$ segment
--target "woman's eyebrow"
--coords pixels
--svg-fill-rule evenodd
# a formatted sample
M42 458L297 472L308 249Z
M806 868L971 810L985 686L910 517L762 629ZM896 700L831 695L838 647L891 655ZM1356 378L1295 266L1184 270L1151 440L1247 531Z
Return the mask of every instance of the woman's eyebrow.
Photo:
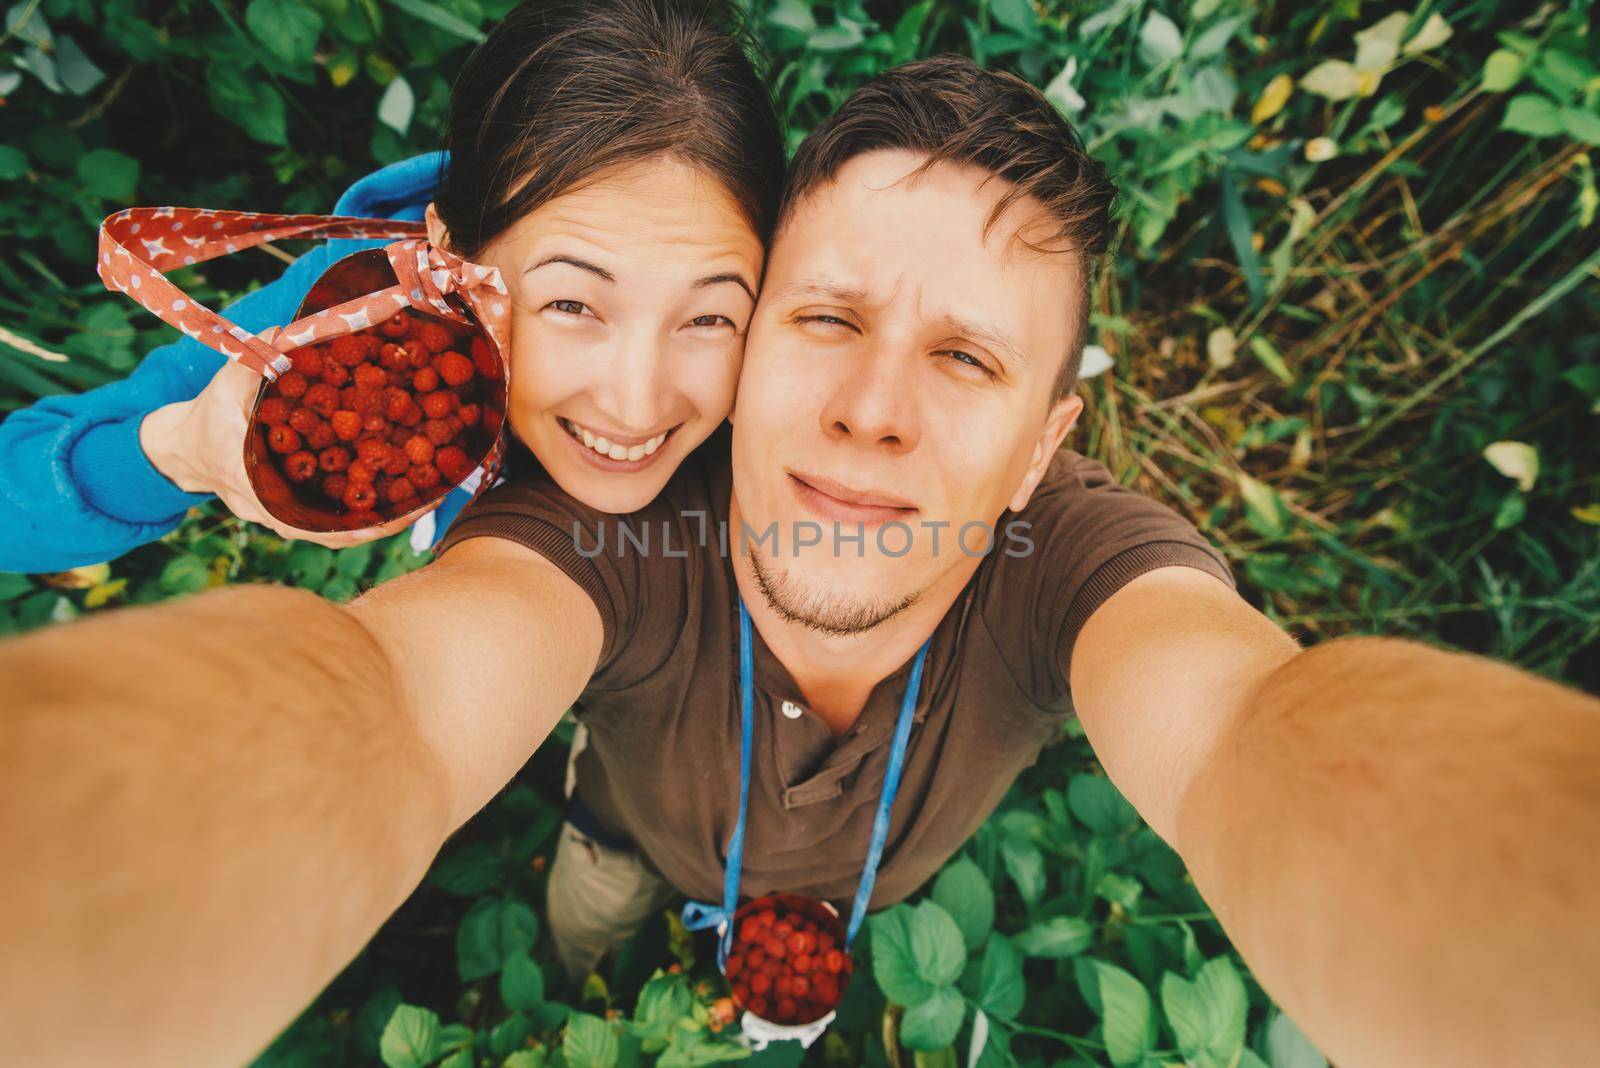
M743 276L735 272L725 272L701 278L694 282L692 288L698 289L720 284L729 283L736 284L745 291L752 301L756 301L756 295L752 287Z
M615 278L609 271L593 263L571 256L558 254L546 258L529 268L525 274L551 264L563 263L594 274L607 282L614 282Z

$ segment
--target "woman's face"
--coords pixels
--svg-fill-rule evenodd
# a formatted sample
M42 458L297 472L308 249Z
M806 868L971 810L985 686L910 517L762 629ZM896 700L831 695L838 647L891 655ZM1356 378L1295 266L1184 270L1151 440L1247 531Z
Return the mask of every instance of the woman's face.
M587 505L613 514L638 510L656 496L684 458L723 422L731 407L763 260L763 246L730 196L717 180L673 158L660 158L619 169L539 207L474 258L500 269L512 298L509 419L512 428L564 490ZM438 224L430 210L430 229L438 242Z

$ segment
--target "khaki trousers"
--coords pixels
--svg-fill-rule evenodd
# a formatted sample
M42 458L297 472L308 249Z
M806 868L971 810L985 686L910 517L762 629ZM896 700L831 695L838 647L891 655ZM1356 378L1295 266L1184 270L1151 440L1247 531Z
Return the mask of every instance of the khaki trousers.
M620 947L650 916L666 907L676 893L671 886L648 869L638 854L604 847L568 823L563 825L547 885L546 918L559 960L574 983L582 983L605 954ZM570 797L573 781L573 762L586 744L587 734L581 723L574 737L568 769L567 792Z

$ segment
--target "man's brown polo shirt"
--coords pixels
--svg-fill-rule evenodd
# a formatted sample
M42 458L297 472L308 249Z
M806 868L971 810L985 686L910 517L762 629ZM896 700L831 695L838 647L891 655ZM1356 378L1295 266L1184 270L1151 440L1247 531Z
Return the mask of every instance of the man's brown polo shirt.
M737 598L731 555L723 551L716 527L727 515L731 478L726 427L688 458L656 501L632 516L606 516L571 499L533 465L476 501L451 527L440 552L473 537L498 536L527 545L559 566L593 598L605 629L601 659L578 708L591 740L577 762L578 793L608 830L632 842L667 881L697 900L720 901L724 852L737 812L740 752ZM1067 666L1073 641L1088 616L1116 590L1143 572L1169 565L1189 565L1232 583L1223 559L1185 519L1113 481L1104 467L1073 452L1059 454L1025 511L1001 518L1028 522L1029 555L1002 533L934 634L873 905L877 909L906 897L938 870L991 813L1015 778L1073 715ZM792 891L848 903L859 880L910 662L875 687L855 725L839 740L806 707L802 693L756 632L754 756L741 893Z

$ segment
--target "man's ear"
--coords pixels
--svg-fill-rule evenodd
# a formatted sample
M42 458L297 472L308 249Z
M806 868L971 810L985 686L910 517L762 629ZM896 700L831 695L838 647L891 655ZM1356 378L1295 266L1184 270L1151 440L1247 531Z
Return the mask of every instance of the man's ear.
M430 201L425 210L425 220L429 242L436 247L449 250L449 233L439 216L435 204Z
M1009 504L1010 510L1019 512L1026 506L1067 434L1075 423L1083 409L1083 399L1074 393L1060 399L1053 404L1035 443L1034 450L1023 478Z

